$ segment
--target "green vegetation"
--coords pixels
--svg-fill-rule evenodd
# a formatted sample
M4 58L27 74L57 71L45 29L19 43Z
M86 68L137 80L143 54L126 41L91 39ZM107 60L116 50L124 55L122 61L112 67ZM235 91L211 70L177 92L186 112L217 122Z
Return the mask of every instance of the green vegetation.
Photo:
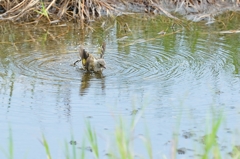
M14 147L13 142L12 131L10 127L9 129L9 139L8 143L9 141L8 146L8 152L7 152L1 147L0 146L0 150L3 152L7 159L13 159L14 157Z
M100 1L74 1L66 1L60 4L60 1L53 1L49 2L41 1L38 3L33 4L30 3L27 5L27 1L22 1L14 1L0 2L0 4L5 12L12 13L14 14L4 15L2 19L16 20L19 18L25 19L26 17L28 21L36 21L36 16L38 20L47 18L50 23L59 22L54 20L66 19L64 18L71 20L76 19L80 20L89 19L93 16L100 16L100 13L97 8L94 12L87 8L95 5L100 7L105 5L106 8L112 7ZM120 117L116 123L116 127L113 133L113 136L110 148L107 151L107 157L111 159L132 159L136 157L136 154L134 150L134 142L136 130L136 126L139 121L140 116L138 111L132 111L133 118L130 123L124 122L123 118ZM87 146L85 145L89 145L94 158L100 158L100 154L101 150L99 146L99 135L89 121L87 121L85 135L82 140L77 146L74 144L69 145L69 141L65 141L65 159L81 159L88 158L86 154ZM149 33L139 36L144 37L145 41L153 41L161 37L177 33L177 31L181 30L182 23L178 23L173 20L168 21L164 18L159 19L152 19L152 21L144 26L148 28ZM201 158L205 159L210 158L223 158L221 155L219 145L217 142L217 134L223 122L223 117L221 116L215 120L213 120L209 130L204 137L204 143L203 147L204 151L202 154ZM32 34L28 31L23 30L28 34L23 34L18 36L25 36L20 38L13 36L12 40L13 46L17 47L18 39L22 39L26 42L34 42L40 39L45 42L47 38L52 39L59 39L63 37L63 35L73 35L68 33L68 28L63 28L61 35L55 34L57 35L51 34L51 27L44 35ZM126 17L118 17L116 20L120 31L125 32L134 32L139 25L134 25L140 23L138 17L130 21L134 24L128 25L128 20L125 23ZM136 137L141 139L149 159L154 158L152 141L149 134L147 127L145 135ZM14 159L14 146L12 132L10 128L9 135L8 148L1 148L1 152L5 155L7 159ZM41 143L48 159L52 159L51 152L51 146L43 134ZM161 31L154 39L151 34L155 34L159 24L170 23L174 23L174 25L168 25L169 27L165 30ZM240 147L232 145L231 157L235 159L240 158ZM196 50L196 46L191 44L197 41L197 37L194 33L190 39L189 37L189 46L194 47L193 50ZM236 17L231 14L227 14L228 17L224 19L220 19L219 22L225 26L226 21ZM172 158L176 158L177 148L177 142L175 142L172 148ZM173 47L167 42L169 41L163 42L163 46L167 49ZM180 27L179 30L172 32L167 32L171 27ZM18 9L25 6L28 6L29 8L20 13ZM1 28L11 35L12 30L17 30L10 28L7 32L5 27ZM8 43L8 36L6 36L6 40L3 41L4 44ZM173 137L173 141L178 141L177 135ZM233 38L227 42L238 42ZM85 7L79 7L79 4L86 5ZM71 141L74 141L74 135L71 136ZM51 14L55 12L63 14ZM165 15L171 16L165 11ZM202 36L206 34L198 34L198 36ZM12 3L15 5L8 4L6 3ZM138 41L133 40L136 44ZM134 43L126 44L127 46ZM106 28L105 31L112 26ZM44 36L41 38L37 37L39 36ZM237 19L235 24L238 24ZM60 12L64 10L66 12ZM139 40L139 37L135 38ZM193 38L196 41L192 41ZM177 39L175 43L178 43ZM6 44L5 47L9 47ZM236 50L231 52L237 52ZM77 5L74 7L70 6ZM34 9L33 10L31 4Z
M42 135L42 143L45 149L46 155L47 155L47 159L52 159L50 152L49 146L47 140L46 140L44 135Z
M220 118L215 121L213 121L212 125L210 129L211 129L210 134L206 135L203 140L204 140L205 149L204 154L202 158L204 159L208 159L209 158L208 156L212 149L214 157L215 158L221 158L221 153L220 155L219 147L217 143L217 133L222 122L222 117L223 119L222 115Z
M42 6L41 11L36 10L37 14L38 12L39 14L44 16L48 18L47 19L50 21L48 22L52 21L50 20L48 15L48 11L45 7L43 2L41 2Z
M91 146L92 151L96 159L100 158L99 157L99 151L98 147L97 138L95 130L91 127L89 120L86 124L87 128L87 137L89 142Z
M125 123L121 117L119 119L116 127L114 131L114 135L109 151L108 149L106 154L109 159L133 159L136 157L136 153L134 152L134 148L133 144L135 136L135 127L139 118L134 115L132 122L129 126ZM86 122L86 138L83 138L82 143L77 148L77 144L72 135L70 145L69 147L69 142L65 142L65 159L83 159L87 158L85 152L86 150L90 150L95 159L101 158L99 154L100 150L98 144L98 137L95 130L91 125L89 121ZM217 142L217 134L220 127L223 121L223 117L222 115L216 119L210 122L211 124L210 129L207 133L209 134L203 137L204 151L201 157L197 156L194 158L200 158L204 159L213 158L217 159L224 158L221 155L218 143ZM153 159L153 156L151 140L147 131L144 136L138 136L142 141L148 155L147 158L149 159ZM9 142L8 153L1 149L5 155L7 159L14 159L13 153L13 141L12 132L10 128L9 133ZM47 159L53 159L51 156L51 151L47 140L43 134L41 142L46 153ZM234 146L230 154L233 159L236 159L240 157L240 146ZM176 158L176 154L177 150L176 147L171 147L175 149L171 150L172 154L171 158ZM86 142L90 145L90 149L86 146ZM138 154L137 156L141 158L146 158L139 155L143 154ZM166 158L165 154L162 158ZM71 146L72 151L69 150ZM87 141L84 140L87 139Z

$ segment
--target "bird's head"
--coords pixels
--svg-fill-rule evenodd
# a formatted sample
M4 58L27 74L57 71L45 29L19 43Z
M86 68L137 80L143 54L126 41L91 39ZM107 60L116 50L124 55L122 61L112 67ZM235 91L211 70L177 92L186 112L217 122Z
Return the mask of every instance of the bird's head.
M104 59L98 59L97 62L97 67L102 69L102 68L106 69L106 64Z

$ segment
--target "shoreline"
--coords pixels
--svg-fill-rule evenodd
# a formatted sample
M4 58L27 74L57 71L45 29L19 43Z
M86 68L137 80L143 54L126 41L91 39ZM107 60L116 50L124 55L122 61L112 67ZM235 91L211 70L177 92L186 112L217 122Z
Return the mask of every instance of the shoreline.
M227 11L240 11L240 1L236 0L227 2L217 2L214 0L191 0L185 1L173 0L169 1L165 0L154 1L150 0L132 0L128 1L120 0L107 0L103 1L99 0L87 0L83 1L79 0L66 0L62 1L58 0L49 0L44 2L37 0L23 0L18 3L14 2L0 2L0 21L11 21L15 23L37 23L41 21L45 21L50 24L69 21L72 22L87 22L102 16L117 16L125 14L144 13L155 15L164 15L172 19L179 20L179 19L175 14L179 15L186 19L191 21L196 22L204 20L208 23L212 23L214 21L214 17Z

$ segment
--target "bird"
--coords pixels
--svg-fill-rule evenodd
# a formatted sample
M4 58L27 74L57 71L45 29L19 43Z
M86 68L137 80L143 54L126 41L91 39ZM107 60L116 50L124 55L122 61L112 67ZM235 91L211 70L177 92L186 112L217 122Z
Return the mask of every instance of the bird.
M102 72L104 68L105 70L106 68L106 63L103 57L104 57L104 55L106 47L106 43L105 42L102 44L100 58L96 58L90 53L88 53L81 45L79 52L80 59L79 59L75 62L74 63L74 67L78 62L82 61L82 68L87 71L92 72Z

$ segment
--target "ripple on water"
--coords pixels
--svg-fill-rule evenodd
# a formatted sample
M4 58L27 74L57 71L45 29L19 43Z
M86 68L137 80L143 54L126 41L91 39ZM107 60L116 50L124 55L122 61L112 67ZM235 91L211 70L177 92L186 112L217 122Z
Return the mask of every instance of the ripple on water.
M14 54L12 58L12 62L14 63L14 68L15 72L28 77L32 77L32 78L45 80L59 82L63 81L70 80L73 82L75 81L79 81L79 74L75 69L74 67L70 66L74 61L76 56L77 58L76 53L72 54L64 53L48 53L34 52L32 53L18 53Z
M105 58L107 63L107 68L104 72L104 77L108 77L109 87L114 86L114 81L129 83L138 83L144 81L155 81L161 79L167 80L176 79L183 79L190 74L194 74L196 78L200 79L207 76L216 75L223 68L227 61L229 55L228 52L224 52L222 48L223 47L221 43L216 43L220 47L214 46L214 50L205 46L206 40L200 39L195 52L186 46L180 46L166 50L160 43L159 45L148 43L144 43L128 46L131 51L128 53L115 50L111 50L107 47ZM40 52L36 51L29 53L16 53L12 55L12 61L15 67L13 70L18 72L19 74L37 79L40 79L55 82L69 81L74 82L80 82L79 79L86 80L96 80L100 78L87 78L74 68L75 67L70 66L77 58L77 51L73 53L64 53L48 50L48 52Z
M230 60L229 53L224 51L223 47L228 47L220 43L214 43L214 47L210 44L206 46L207 41L205 39L201 39L197 42L198 44L194 50L187 46L181 46L173 48L166 50L163 46L144 43L139 45L129 46L130 53L122 52L118 52L118 50L112 50L113 53L107 58L109 63L112 67L111 71L106 71L106 76L111 77L115 76L117 80L130 83L134 83L139 84L142 82L165 82L173 80L181 82L182 81L186 81L193 82L191 86L196 88L202 83L196 81L201 81L202 78L209 79L213 78L219 74L223 70L229 58Z
M117 50L114 54L113 53L109 59L110 63L110 67L116 67L110 71L108 75L111 76L117 76L125 81L133 82L137 82L146 78L152 75L156 75L160 77L161 75L159 71L160 66L156 58L158 53L156 51L151 53L152 54L148 54L141 52L139 52L135 47L131 47L131 54L127 54L120 52L118 54Z

